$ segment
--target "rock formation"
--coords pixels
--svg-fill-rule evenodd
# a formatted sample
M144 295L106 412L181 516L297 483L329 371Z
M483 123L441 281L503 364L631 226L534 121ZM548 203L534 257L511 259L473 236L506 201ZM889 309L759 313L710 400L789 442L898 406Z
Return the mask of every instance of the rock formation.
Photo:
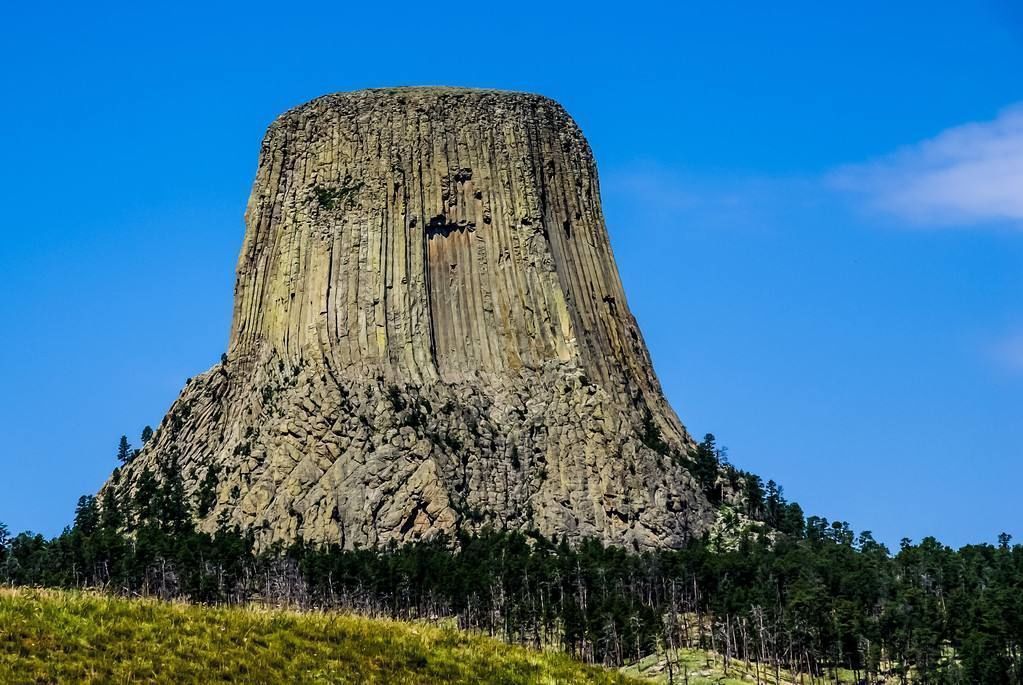
M231 343L223 363L189 382L146 448L121 474L121 486L131 488L143 470L167 459L179 470L192 497L204 487L215 496L200 518L207 530L225 523L253 531L262 544L299 539L353 547L409 541L486 526L538 531L548 536L595 537L635 549L678 545L707 529L714 513L679 458L692 442L662 394L636 321L629 310L606 233L593 154L578 127L556 102L530 94L443 88L400 88L322 96L279 117L265 135L246 216L246 233L238 265Z

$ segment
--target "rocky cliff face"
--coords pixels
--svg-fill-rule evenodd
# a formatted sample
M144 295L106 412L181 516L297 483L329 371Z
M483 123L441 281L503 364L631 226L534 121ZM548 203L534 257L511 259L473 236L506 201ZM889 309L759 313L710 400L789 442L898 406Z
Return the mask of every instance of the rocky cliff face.
M276 119L265 137L247 211L229 352L224 363L189 382L150 443L121 476L129 489L146 467L168 459L182 472L188 492L213 491L213 507L201 517L209 529L226 522L253 530L262 544L296 539L366 546L492 526L536 530L549 536L594 537L633 548L677 546L706 529L714 515L690 476L664 449L685 450L692 441L663 396L636 322L629 311L606 233L593 155L578 127L557 103L528 94L436 88L409 88L326 95Z

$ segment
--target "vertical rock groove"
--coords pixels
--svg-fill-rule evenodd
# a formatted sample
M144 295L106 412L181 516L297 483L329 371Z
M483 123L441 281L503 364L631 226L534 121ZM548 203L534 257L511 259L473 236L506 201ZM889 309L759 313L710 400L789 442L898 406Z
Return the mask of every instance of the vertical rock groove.
M708 525L711 510L683 466L691 441L661 391L617 272L600 204L596 167L588 144L576 124L555 101L529 94L445 88L399 88L327 95L291 110L274 121L263 140L256 177L245 215L247 229L239 259L228 361L187 385L152 442L126 471L129 488L146 464L173 457L193 490L210 467L219 469L218 503L203 525L228 520L254 531L263 543L297 538L350 545L412 540L491 524L572 537L592 536L631 547L677 546Z

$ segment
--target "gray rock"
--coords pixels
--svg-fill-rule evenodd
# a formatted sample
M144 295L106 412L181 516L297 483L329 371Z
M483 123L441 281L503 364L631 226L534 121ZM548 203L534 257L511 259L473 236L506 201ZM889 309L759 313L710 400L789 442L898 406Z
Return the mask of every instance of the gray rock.
M693 442L664 397L618 276L603 218L595 162L580 129L558 104L541 96L437 87L362 91L325 96L286 113L269 126L245 217L247 228L239 262L228 361L188 383L151 441L121 475L130 490L144 467L173 458L193 495L210 466L220 467L215 507L199 524L212 531L223 520L254 532L261 545L297 538L352 547L419 540L492 525L576 539L587 535L634 549L679 546L708 529L715 515L680 459Z

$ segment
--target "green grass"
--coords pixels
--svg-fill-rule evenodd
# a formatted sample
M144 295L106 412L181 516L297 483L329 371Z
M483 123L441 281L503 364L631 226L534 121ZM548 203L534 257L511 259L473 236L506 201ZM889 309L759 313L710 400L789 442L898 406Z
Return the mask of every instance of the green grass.
M759 682L756 677L758 672L754 664L732 659L726 672L722 655L707 651L682 648L673 653L674 682L679 685L686 682L690 685L748 685L758 682L771 685L797 685L810 682L809 676L801 677L783 669L776 681L773 667L761 665L759 669ZM663 654L651 655L623 669L623 673L648 682L669 683L669 676ZM855 681L851 672L841 669L838 673L839 683L852 685ZM818 678L815 682L835 683L831 675L824 679Z
M212 608L142 599L130 600L88 593L0 589L0 683L185 683L189 682L306 683L635 683L623 675L582 665L560 653L531 651L451 629L332 613L301 613L253 608Z

